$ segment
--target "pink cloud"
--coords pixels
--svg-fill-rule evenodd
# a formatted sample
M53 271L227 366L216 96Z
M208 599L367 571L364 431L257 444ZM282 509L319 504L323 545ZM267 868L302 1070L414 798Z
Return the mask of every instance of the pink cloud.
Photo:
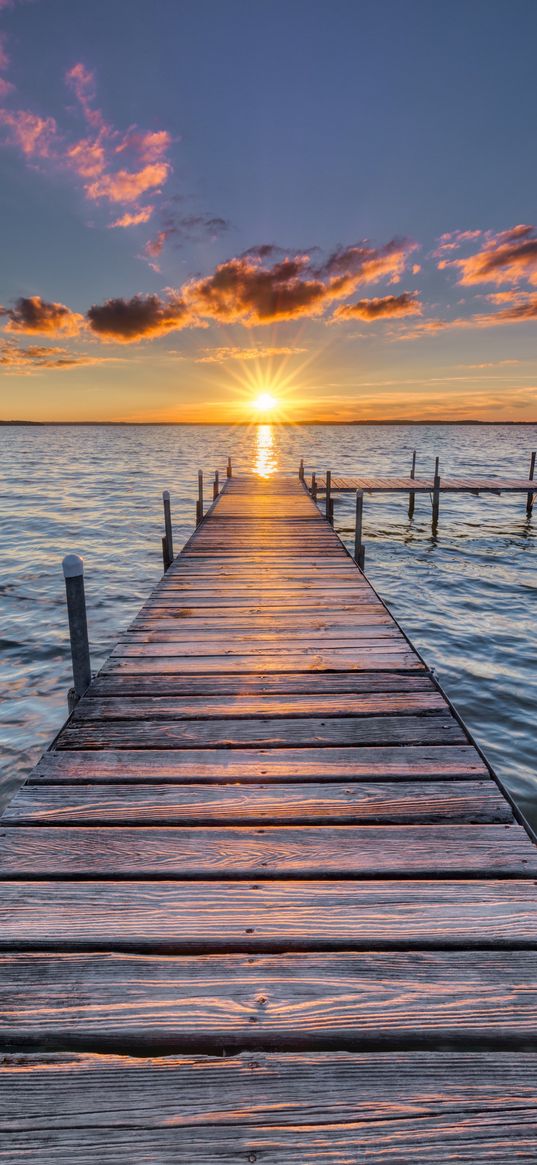
M111 228L126 228L143 224L150 220L154 210L154 206L149 205L133 212L127 212L110 224Z
M166 163L155 163L147 166L136 172L121 170L111 174L105 174L86 186L86 194L89 199L94 200L104 199L113 203L132 203L149 190L154 190L166 183L171 167Z
M0 109L0 120L11 132L11 141L16 144L27 158L51 158L55 156L55 146L57 138L57 126L54 118L43 118L28 111Z

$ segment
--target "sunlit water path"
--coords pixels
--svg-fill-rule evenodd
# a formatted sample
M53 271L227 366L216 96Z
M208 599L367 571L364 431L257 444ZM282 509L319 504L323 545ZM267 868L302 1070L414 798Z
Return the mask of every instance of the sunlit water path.
M228 453L236 469L267 475L277 470L296 470L301 455L310 468L381 474L407 473L414 447L418 452L418 471L431 472L437 454L445 473L525 476L531 450L537 446L537 426L406 426L259 426L254 427L198 426L60 426L1 429L1 557L0 582L1 788L4 794L22 779L65 718L70 666L61 560L68 550L84 555L93 667L99 667L161 573L161 490L171 489L176 550L192 533L198 468L224 476ZM437 674L483 748L520 803L537 823L537 721L535 536L537 515L528 523L522 496L442 495L437 540L431 538L429 497L417 495L414 520L408 520L406 497L376 495L365 500L366 569L374 585ZM353 528L353 498L336 499L335 526L351 547Z

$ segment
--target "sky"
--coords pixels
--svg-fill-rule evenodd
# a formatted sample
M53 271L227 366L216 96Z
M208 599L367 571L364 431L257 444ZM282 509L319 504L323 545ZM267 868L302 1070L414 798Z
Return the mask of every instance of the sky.
M0 228L3 260L0 272L0 419L248 422L262 413L285 420L442 419L537 420L537 153L535 149L537 6L532 0L120 0L0 0Z

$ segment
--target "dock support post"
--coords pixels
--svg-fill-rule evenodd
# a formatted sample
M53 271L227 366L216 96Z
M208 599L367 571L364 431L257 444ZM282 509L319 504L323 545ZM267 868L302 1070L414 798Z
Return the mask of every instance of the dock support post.
M433 486L432 511L432 524L433 534L436 533L438 523L439 513L440 487L439 462L439 458L436 456L435 463L435 468Z
M84 694L91 682L91 669L85 597L83 560L78 555L70 554L63 558L63 572L65 581L70 637L70 641L74 687L68 691L68 708L71 713L77 702Z
M219 492L219 471L215 470L214 480L213 485L213 500L217 499Z
M528 518L532 515L534 496L535 496L534 491L530 491L527 495L526 511ZM534 477L536 457L536 452L534 451L531 455L529 475L528 480L534 481Z
M301 458L299 466L299 472L298 476L300 481L304 482L304 462L302 458Z
M164 569L166 572L172 563L174 558L172 524L171 517L170 496L169 491L165 490L162 495L164 511L165 535L163 539L163 557Z
M312 471L311 486L311 495L313 500L316 501L317 497L317 490L316 473Z
M227 478L231 478L232 476L232 468L231 457L228 456L226 471Z
M409 493L409 499L408 514L409 520L413 518L415 506L415 494L413 491ZM413 454L411 471L410 473L410 477L413 481L415 479L416 461L416 451L414 450Z
M196 525L200 524L203 518L204 509L203 502L203 473L200 469L198 472L198 499L196 505Z
M331 470L326 470L325 479L325 511L326 519L333 524L333 504L331 494Z
M359 567L363 572L365 563L365 548L362 541L363 511L363 502L364 498L363 491L357 491L356 496L356 513L355 532L354 559Z

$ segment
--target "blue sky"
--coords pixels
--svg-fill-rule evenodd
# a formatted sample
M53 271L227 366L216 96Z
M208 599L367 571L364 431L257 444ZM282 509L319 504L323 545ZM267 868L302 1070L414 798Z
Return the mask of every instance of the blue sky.
M528 0L369 2L298 0L113 0L0 0L3 56L0 132L3 332L0 341L0 415L60 419L216 419L243 415L257 389L268 388L283 399L286 417L475 416L526 419L537 418L535 323L537 317L536 156L532 141L536 110L535 54L537 6Z

